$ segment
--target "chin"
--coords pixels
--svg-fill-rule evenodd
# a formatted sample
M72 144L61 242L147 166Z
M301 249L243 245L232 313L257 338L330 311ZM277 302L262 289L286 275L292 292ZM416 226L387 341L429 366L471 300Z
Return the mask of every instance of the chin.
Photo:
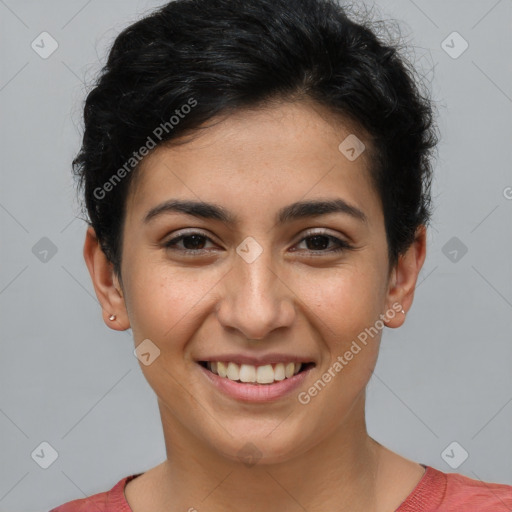
M253 424L253 428L249 427L249 422L245 421L243 428L233 428L227 425L227 430L231 433L232 437L227 434L220 439L210 439L212 449L227 459L236 462L240 462L249 468L258 465L267 465L285 462L298 456L309 448L306 445L308 438L305 434L303 428L293 431L288 424L285 429L284 424L290 419L276 421L269 429L269 423L265 422L265 428Z

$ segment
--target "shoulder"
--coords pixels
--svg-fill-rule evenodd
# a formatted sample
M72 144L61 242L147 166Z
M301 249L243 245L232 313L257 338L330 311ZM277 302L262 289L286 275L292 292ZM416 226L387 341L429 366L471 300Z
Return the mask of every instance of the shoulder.
M49 512L86 512L89 510L94 510L98 512L106 512L106 506L107 492L102 492L89 497L81 499L76 499L65 503L50 510Z
M446 487L441 510L448 512L461 510L460 506L471 506L471 510L478 512L507 512L512 510L512 485L502 484L490 482L486 482L468 477L457 473L445 473L446 483Z
M126 483L137 476L138 475L130 475L123 478L111 489L107 491L98 493L85 498L70 501L50 510L49 512L88 512L92 511L97 512L132 512L126 501L124 494L124 490Z
M456 473L446 473L429 466L424 465L425 473L412 492L395 512L512 512L512 485L485 482Z

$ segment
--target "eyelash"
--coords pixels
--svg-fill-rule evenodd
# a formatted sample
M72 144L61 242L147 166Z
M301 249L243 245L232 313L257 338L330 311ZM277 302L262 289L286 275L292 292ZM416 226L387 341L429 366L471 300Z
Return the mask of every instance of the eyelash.
M337 238L324 232L315 232L313 233L309 233L297 243L299 244L310 238L313 238L318 236L327 238L332 241L338 244L337 248L329 250L316 250L318 251L308 250L310 255L339 253L345 250L350 250L354 248L345 241ZM207 249L176 249L174 246L181 241L186 238L194 236L199 236L213 243L212 239L202 233L198 232L188 232L180 235L164 243L164 247L171 250L177 250L185 254L198 255L209 250Z

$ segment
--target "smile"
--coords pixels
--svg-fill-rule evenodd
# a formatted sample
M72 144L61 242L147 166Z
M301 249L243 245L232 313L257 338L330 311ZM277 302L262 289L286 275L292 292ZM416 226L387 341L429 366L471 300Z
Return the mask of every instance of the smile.
M229 361L202 361L198 360L197 365L201 374L206 378L206 382L222 394L238 401L249 403L266 403L292 396L294 392L303 385L311 371L316 365L312 362L283 362L254 365L246 363Z
M268 385L288 379L312 366L314 363L299 363L293 362L285 363L267 364L258 366L247 364L238 364L234 362L210 361L203 361L199 363L205 368L222 378L228 379L235 382Z

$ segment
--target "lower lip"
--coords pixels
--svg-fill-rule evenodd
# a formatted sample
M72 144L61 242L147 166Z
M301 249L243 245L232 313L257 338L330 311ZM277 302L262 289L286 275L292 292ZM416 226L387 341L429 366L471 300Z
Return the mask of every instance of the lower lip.
M307 377L311 368L304 370L289 378L270 384L262 384L240 383L220 376L214 373L197 363L202 372L215 387L232 398L247 402L268 402L276 400L289 394L300 386Z

